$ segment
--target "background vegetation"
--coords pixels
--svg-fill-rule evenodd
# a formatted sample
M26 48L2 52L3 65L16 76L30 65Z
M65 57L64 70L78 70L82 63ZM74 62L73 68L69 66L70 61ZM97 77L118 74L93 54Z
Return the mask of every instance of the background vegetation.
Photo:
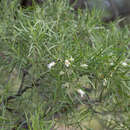
M35 6L25 9L20 8L17 0L9 2L3 0L0 5L0 85L0 130L21 130L25 129L34 130L48 130L55 129L57 130L64 129L65 125L69 129L75 129L114 130L130 130L130 110L130 95L129 62L129 50L128 46L130 39L130 33L128 25L122 28L118 27L118 20L105 26L101 21L102 12L95 10L90 14L84 11L79 10L77 16L65 1L60 1L52 3L50 0L41 6Z

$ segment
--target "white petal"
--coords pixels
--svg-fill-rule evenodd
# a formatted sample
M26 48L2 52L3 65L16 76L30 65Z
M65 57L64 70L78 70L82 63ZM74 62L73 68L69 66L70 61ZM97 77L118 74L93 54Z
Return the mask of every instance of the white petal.
M74 59L71 55L70 61L74 61Z
M103 86L106 86L107 85L107 81L108 80L104 79L103 84Z
M60 73L60 75L64 75L64 73L66 72L60 71L59 75Z
M79 66L84 67L88 67L88 65L86 64L82 64Z
M115 64L112 62L109 64L112 66Z
M128 64L125 62L122 63L123 66L127 66Z
M56 63L54 61L50 63L46 66L49 68L50 69L54 66L55 66Z
M65 60L65 64L67 68L68 66L69 68L70 64L69 60Z
M84 97L85 93L83 90L79 89L76 91L81 95L79 96Z

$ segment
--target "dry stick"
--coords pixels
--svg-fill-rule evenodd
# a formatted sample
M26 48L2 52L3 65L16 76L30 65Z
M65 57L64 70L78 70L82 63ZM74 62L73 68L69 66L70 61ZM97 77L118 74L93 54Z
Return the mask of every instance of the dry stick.
M33 86L37 86L38 88L39 84L38 82L42 79L44 78L45 74L49 72L49 71L46 72L41 75L40 78L36 79L31 85L30 87L24 87L26 88L22 89L23 88L23 84L26 76L28 73L25 69L23 73L22 79L19 90L18 90L17 94L16 94L12 96L7 97L3 102L2 104L0 104L0 105L5 104L9 102L11 100L23 95L23 93L27 91L29 89L35 87ZM9 108L6 109L9 110L10 112L13 111ZM32 66L30 64L30 66L28 68Z
M19 89L17 93L17 95L20 95L22 90L25 78L28 73L27 71L23 70L23 74L21 82Z
M18 93L13 96L9 96L6 100L5 102L4 100L4 105L6 101L8 104L9 100L10 100L14 99L19 96L22 96L23 93L27 91L26 90L30 89L31 88L33 87L27 87L23 89L19 95Z
M27 89L31 88L32 87L27 87L22 90L25 78L28 73L27 70L28 69L32 66L30 64L25 71L25 69L23 69L23 74L21 82L20 87L17 93L18 94L16 94L13 96L6 97L8 98L4 100L3 103L3 104L8 103L8 101L16 98L17 97L22 95Z
M14 95L14 96L10 96L7 98L7 104L9 100L16 98L17 96L21 96L27 89L29 89L30 87L27 87L23 89L23 84L24 84L24 82L26 75L28 75L28 71L27 70L33 65L29 65L26 69L24 69L22 71L23 72L23 75L22 75L22 80L21 80L21 83L18 91L17 94ZM23 89L23 90L22 89Z
M27 87L22 90L24 80L26 75L24 73L22 79L23 79L21 83L20 88L18 91L18 93L13 96L6 97L8 98L6 99L1 103L3 104L0 104L1 105L5 104L9 102L9 100L15 99L17 97L22 95L27 89L31 88L33 87ZM8 110L10 112L11 112L18 113L16 111L14 112L14 109L7 107L5 107L7 111Z

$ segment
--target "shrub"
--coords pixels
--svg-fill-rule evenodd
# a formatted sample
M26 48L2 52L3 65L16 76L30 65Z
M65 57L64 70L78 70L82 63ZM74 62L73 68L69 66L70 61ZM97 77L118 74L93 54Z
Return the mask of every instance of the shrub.
M0 57L0 73L1 71L0 87L1 99L0 120L2 129L13 129L11 128L20 129L24 128L33 129L50 129L56 125L57 126L58 119L62 119L62 122L67 125L73 125L80 128L85 126L79 124L84 120L91 120L93 117L103 121L105 128L122 129L129 129L129 123L128 108L130 103L129 100L129 61L128 57L129 29L127 26L121 29L116 26L114 22L104 27L100 19L101 12L95 10L90 14L83 12L79 10L77 16L73 13L67 3L63 1L59 1L54 3L49 2L45 3L42 7L36 6L26 9L19 8L16 0L7 5L5 1L0 8L2 12L0 15L1 20L0 25Z

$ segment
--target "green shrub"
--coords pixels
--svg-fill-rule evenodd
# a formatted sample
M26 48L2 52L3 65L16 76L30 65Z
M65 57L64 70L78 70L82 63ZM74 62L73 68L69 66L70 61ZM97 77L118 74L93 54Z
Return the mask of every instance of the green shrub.
M129 79L129 51L128 47L129 41L129 29L127 26L121 29L114 23L104 26L100 19L101 13L100 11L95 10L90 14L79 10L77 15L74 14L66 1L60 1L53 3L50 1L46 2L42 7L36 6L26 9L19 8L17 1L13 1L8 5L3 2L0 7L2 13L0 13L0 62L0 94L1 92L0 101L1 105L0 112L0 127L3 129L13 129L11 128L21 129L28 126L29 129L35 129L33 130L41 129L45 130L49 129L57 123L59 118L67 125L72 125L80 127L78 128L84 127L79 123L85 119L89 120L92 118L98 118L99 120L103 120L104 128L119 129L129 129L129 110L128 108L130 104L129 99L129 89L130 84ZM81 94L81 90L85 93ZM108 116L110 117L108 121Z

